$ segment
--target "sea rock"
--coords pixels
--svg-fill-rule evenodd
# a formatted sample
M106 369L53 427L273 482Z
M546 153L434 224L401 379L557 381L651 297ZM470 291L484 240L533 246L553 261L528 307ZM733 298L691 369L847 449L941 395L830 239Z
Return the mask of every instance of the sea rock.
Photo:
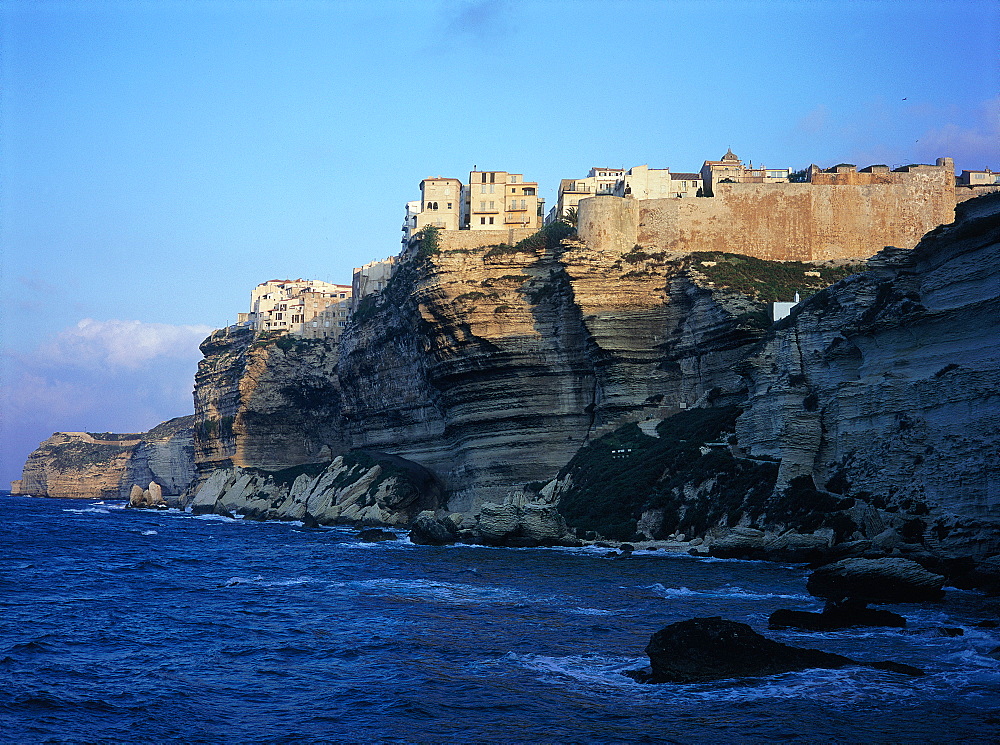
M785 609L780 609L771 614L768 621L769 629L782 629L791 628L814 631L827 631L855 627L905 627L907 621L904 617L890 611L868 608L865 603L858 602L828 603L823 612L819 613Z
M674 623L653 634L645 650L650 659L651 670L633 672L631 676L642 682L657 683L696 683L722 679L770 675L813 668L836 668L861 664L844 656L813 649L792 647L769 639L757 633L748 625L716 617L693 619ZM909 674L921 674L914 667Z
M708 552L712 557L729 559L734 558L759 558L769 538L762 530L744 527L734 527L726 535L713 541L708 548Z
M412 522L409 537L412 543L424 545L445 545L457 542L459 531L454 521L448 518L438 518L433 511L426 511L420 513Z
M904 558L892 558L872 559L851 558L841 560L818 568L811 573L807 585L807 590L814 595L838 602L848 598L870 602L918 602L942 599L945 577L928 571L915 562Z
M190 508L195 514L224 512L241 514L251 519L301 521L307 525L353 524L358 525L406 525L423 509L435 509L441 506L441 491L433 476L420 466L397 457L370 451L353 451L326 463L306 464L275 472L252 469L233 468L217 470L203 483L191 501Z
M527 547L547 545L554 545L571 536L563 518L555 505L542 502L527 502L519 505L512 502L501 504L487 502L481 505L478 519L473 531L480 541L489 545L499 545L515 547Z
M398 536L394 533L390 531L378 528L370 528L360 531L357 535L358 540L362 542L372 542L391 541L398 540Z

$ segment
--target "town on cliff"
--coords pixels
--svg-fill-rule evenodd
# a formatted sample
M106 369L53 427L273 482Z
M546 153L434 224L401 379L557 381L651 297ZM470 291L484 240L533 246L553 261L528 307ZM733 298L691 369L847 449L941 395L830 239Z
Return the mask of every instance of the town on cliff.
M905 558L960 585L1000 585L1000 494L991 475L1000 472L1000 370L994 320L1000 293L1000 173L956 170L950 157L929 165L777 169L744 163L729 150L696 173L647 168L592 168L586 177L560 181L557 202L546 214L537 184L514 172L472 170L467 181L436 176L420 182L421 199L407 203L400 254L355 269L350 286L309 279L272 279L252 288L250 309L203 342L193 413L141 434L57 433L31 454L14 494L127 499L135 507L167 507L319 525L407 526L418 543L472 542L508 546L577 545L585 541L652 542L716 556L818 561L848 558Z

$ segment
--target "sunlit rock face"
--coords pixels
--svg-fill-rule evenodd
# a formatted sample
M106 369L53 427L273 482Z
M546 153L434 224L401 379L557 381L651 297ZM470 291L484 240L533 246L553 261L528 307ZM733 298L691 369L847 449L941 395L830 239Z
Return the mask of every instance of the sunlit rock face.
M698 280L689 257L642 251L631 245L598 253L573 240L538 241L518 248L443 242L439 252L405 261L386 290L361 302L338 350L324 342L283 342L236 330L219 331L206 341L196 389L199 471L203 479L216 468L235 465L273 470L328 459L353 447L383 451L406 457L435 471L448 491L451 510L471 513L483 502L499 502L526 483L550 480L581 445L602 432L626 422L664 416L712 395L713 399L737 396L743 383L733 366L763 333L758 320L764 305Z
M250 466L274 471L300 464L333 460L334 454L346 450L341 436L340 399L336 369L336 346L326 341L259 335L242 328L228 328L213 333L201 346L204 356L195 378L195 455L200 483L218 468Z
M1000 194L960 204L956 223L933 230L913 251L887 249L869 261L870 271L844 280L807 301L791 318L781 322L759 352L744 365L750 396L737 425L738 442L750 454L780 459L779 488L797 476L810 475L817 485L893 514L931 547L986 553L1000 551L1000 393Z
M64 498L95 499L128 499L133 485L147 486L152 482L162 489L163 494L173 496L182 494L194 479L193 440L194 416L171 419L146 432L131 434L72 432L55 433L30 454L23 469L22 479L13 482L12 493Z

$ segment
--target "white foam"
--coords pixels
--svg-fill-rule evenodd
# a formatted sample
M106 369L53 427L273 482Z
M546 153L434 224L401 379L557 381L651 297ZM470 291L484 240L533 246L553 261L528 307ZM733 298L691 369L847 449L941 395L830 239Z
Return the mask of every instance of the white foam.
M470 604L497 603L505 604L525 602L529 597L522 593L506 588L490 586L481 586L421 579L410 580L390 578L381 578L344 583L346 587L367 592L375 591L382 594L412 598L450 604L466 605Z
M795 594L767 593L755 593L733 585L726 585L721 588L710 590L692 590L686 587L669 588L658 583L648 586L640 586L668 599L696 596L719 598L729 598L751 600L759 600L780 599L812 601L816 600L809 595Z
M299 577L287 579L269 580L265 579L261 574L253 577L232 577L227 580L224 585L226 587L233 587L245 585L269 588L270 587L282 587L302 585L316 581L310 577Z
M81 509L66 508L61 511L77 514L84 514L88 513L93 514L111 514L107 509L90 507Z
M158 535L157 531L153 530L147 530L141 532L141 535L146 536Z

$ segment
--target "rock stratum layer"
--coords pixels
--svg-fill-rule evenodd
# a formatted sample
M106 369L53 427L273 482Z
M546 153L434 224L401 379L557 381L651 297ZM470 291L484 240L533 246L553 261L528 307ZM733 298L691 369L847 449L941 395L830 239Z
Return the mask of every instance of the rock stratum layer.
M22 479L12 482L12 493L37 496L90 499L129 499L133 485L147 488L150 483L158 484L164 495L179 496L185 492L194 479L194 416L171 419L145 433L127 434L72 432L55 433L31 453L24 467Z
M198 459L202 481L219 467L277 469L329 461L356 448L392 453L424 466L439 479L458 523L496 520L497 505L558 504L571 527L624 537L715 536L723 553L728 530L737 554L749 546L799 557L818 547L854 541L890 554L897 546L996 553L998 494L989 474L997 472L997 353L998 199L989 196L961 204L955 224L934 230L913 250L885 250L858 267L769 262L717 252L677 254L657 245L634 245L629 214L602 222L599 249L551 231L514 245L474 246L444 238L403 261L386 289L361 301L339 347L227 329L207 339L196 395ZM829 283L773 328L763 302Z

